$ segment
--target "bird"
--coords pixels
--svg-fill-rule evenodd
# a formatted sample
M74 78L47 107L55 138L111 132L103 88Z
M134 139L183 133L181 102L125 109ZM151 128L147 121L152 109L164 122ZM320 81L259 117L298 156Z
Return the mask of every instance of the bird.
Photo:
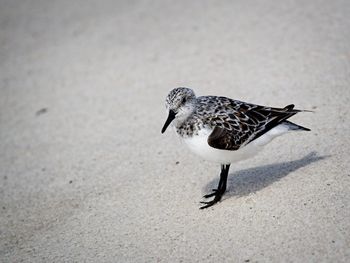
M219 202L226 191L228 175L231 164L252 157L262 150L265 146L275 138L286 133L294 131L310 131L310 129L286 120L299 112L308 111L295 109L293 103L282 108L263 106L232 99L222 96L201 96L197 97L192 89L184 87L179 87L171 90L166 97L165 104L168 116L161 131L162 135L171 123L176 132L184 142L188 146L190 150L204 159L221 165L220 179L217 188L212 190L212 192L203 196L205 198L214 198L209 201L202 201L201 210L210 207Z

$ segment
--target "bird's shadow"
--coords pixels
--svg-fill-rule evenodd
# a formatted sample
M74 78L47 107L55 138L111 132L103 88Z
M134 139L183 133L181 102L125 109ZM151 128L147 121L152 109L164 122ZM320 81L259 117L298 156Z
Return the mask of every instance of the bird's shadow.
M248 194L254 193L264 188L286 176L290 173L300 168L329 157L330 156L318 156L316 152L312 152L300 159L292 161L273 164L256 167L238 171L231 174L229 176L227 187L226 197L231 197L236 196L240 197L250 195ZM219 177L209 182L205 187L204 193L210 193L212 189L217 188Z

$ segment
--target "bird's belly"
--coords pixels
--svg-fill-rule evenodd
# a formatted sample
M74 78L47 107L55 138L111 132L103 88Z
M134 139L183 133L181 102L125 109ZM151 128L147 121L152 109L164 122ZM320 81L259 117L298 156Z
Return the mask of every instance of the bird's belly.
M185 143L190 149L193 152L201 157L206 160L215 162L223 164L228 164L249 158L253 156L260 151L263 147L256 145L252 144L252 145L249 144L242 148L234 151L217 149L210 146L207 141L209 135L211 134L212 130L208 129L201 129L198 134L190 137L184 138L183 139Z

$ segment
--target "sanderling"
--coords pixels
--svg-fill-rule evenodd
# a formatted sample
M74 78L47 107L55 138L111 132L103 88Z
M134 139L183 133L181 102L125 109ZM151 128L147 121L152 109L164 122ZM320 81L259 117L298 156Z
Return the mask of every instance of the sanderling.
M205 206L199 207L202 209L207 208L220 201L226 190L227 179L230 166L231 163L252 157L274 138L290 131L310 131L310 129L300 126L289 121L287 119L299 112L304 111L295 109L293 104L287 106L283 108L276 108L257 105L219 96L206 96L196 97L195 93L189 88L180 87L171 90L166 99L166 106L169 115L161 131L163 134L171 122L177 133L192 151L207 160L216 162L221 164L220 180L217 189L213 189L213 192L204 196L204 198L214 197L212 201L202 202Z

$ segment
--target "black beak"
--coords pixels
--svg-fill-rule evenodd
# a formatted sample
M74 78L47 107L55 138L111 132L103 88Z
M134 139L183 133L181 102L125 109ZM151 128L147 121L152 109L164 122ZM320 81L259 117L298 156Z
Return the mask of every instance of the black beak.
M173 110L169 110L169 114L167 119L161 131L161 133L164 133L167 128L169 125L174 119L176 114Z

